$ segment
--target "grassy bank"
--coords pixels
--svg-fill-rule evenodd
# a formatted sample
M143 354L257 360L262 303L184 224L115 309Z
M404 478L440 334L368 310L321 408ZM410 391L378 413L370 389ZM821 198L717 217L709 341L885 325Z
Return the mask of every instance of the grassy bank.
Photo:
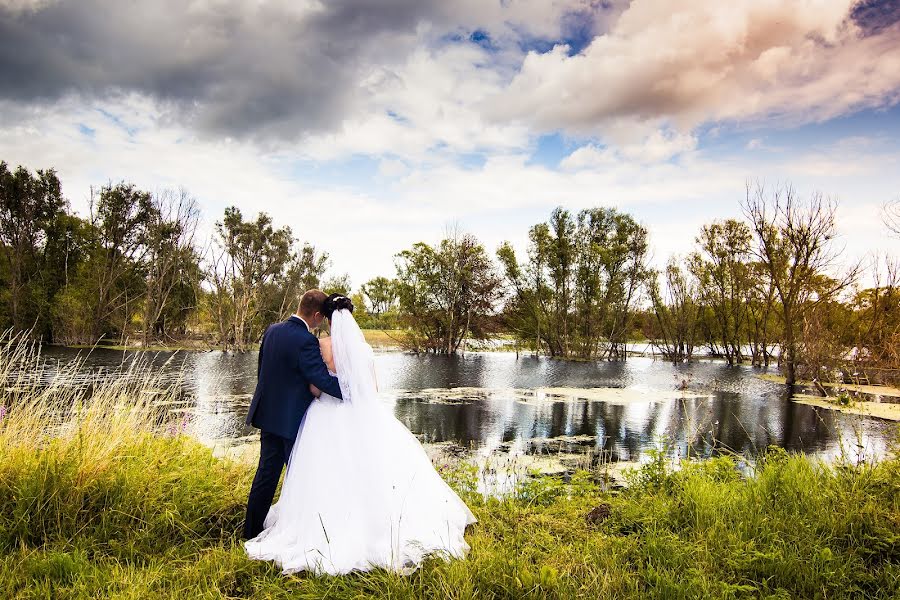
M253 465L215 458L211 451L186 437L156 407L163 392L151 378L141 382L130 377L97 390L90 401L71 393L63 384L37 388L21 367L33 359L25 355L12 359L6 350L0 353L0 373L6 380L0 399L0 565L0 596L15 598L319 598L323 597L460 598L576 597L597 598L891 598L900 595L900 459L893 457L876 464L824 466L804 457L773 451L762 460L751 477L743 477L728 458L687 465L673 472L661 458L633 473L626 491L604 492L587 472L570 480L543 478L523 484L512 498L485 499L474 492L474 473L462 468L444 474L466 499L479 521L466 536L473 549L466 560L447 563L434 559L407 578L379 571L342 577L283 577L271 564L248 561L237 538Z
M121 351L175 352L180 351L205 351L219 349L205 340L183 340L177 344L171 345L153 345L145 347L139 344L125 344L99 343L91 345L77 344L66 346L75 349L97 349ZM375 347L393 348L402 346L406 332L402 330L387 330L363 329L363 334L369 344Z

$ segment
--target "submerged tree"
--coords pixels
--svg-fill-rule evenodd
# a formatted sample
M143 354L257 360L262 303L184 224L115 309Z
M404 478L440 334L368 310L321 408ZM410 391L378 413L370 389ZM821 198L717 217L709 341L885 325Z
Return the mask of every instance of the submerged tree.
M529 261L523 265L518 262L511 246L506 243L497 251L510 292L504 313L506 322L514 329L518 338L526 343L533 340L536 351L544 347L551 356L561 356L625 358L631 316L638 292L646 276L645 260L648 246L646 230L627 215L610 208L583 209L574 219L567 210L559 208L553 212L548 223L536 225L530 232Z
M490 317L499 294L500 282L493 265L484 248L474 236L453 231L435 247L422 242L397 255L397 286L401 315L413 336L412 343L416 348L431 352L451 354L458 352L467 339L485 339L490 331Z
M760 184L753 186L748 184L743 208L751 224L756 240L755 254L764 267L774 289L778 301L775 305L782 327L781 355L787 385L792 386L797 382L797 366L801 360L802 334L805 321L818 306L832 300L855 279L858 267L852 268L838 279L827 279L826 275L837 267L838 252L833 246L832 241L835 235L835 203L818 193L813 194L808 201L801 201L790 186L770 190Z
M749 315L752 283L752 271L750 263L752 235L749 226L740 221L729 219L704 225L696 241L700 249L689 257L688 262L690 269L697 280L700 300L708 316L707 341L713 353L723 355L729 365L743 360L742 346L745 339Z
M673 256L668 261L665 272L665 292L660 290L657 276L649 279L648 288L658 327L657 333L653 342L667 360L682 362L691 359L697 342L700 311L698 283L689 270L683 269L678 258Z

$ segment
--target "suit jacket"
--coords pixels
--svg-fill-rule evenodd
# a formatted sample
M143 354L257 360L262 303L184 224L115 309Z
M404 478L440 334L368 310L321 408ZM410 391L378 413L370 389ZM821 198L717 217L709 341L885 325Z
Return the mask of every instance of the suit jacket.
M306 411L314 398L309 389L310 382L324 392L338 398L342 398L338 379L329 373L320 353L318 341L301 319L294 315L285 321L271 325L265 331L260 346L258 366L258 381L246 420L247 424L264 431L292 440L296 438L298 430Z

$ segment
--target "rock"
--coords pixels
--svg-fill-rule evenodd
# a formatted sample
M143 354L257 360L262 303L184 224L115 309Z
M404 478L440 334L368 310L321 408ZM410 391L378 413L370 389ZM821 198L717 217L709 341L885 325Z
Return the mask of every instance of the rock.
M598 525L607 519L611 514L611 509L610 505L605 503L599 505L591 510L586 516L586 520L589 525Z

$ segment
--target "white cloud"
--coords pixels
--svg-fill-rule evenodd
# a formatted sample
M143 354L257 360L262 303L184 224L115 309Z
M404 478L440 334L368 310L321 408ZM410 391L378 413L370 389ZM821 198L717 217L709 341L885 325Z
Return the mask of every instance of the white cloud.
M561 167L570 170L575 170L587 168L601 168L614 163L619 160L626 160L634 163L651 164L662 162L694 150L697 146L697 138L689 134L682 134L668 130L655 130L644 138L636 142L601 148L594 144L588 144L577 149L561 161Z
M580 134L607 136L621 128L669 125L686 132L701 123L731 120L740 122L777 119L792 123L823 120L858 109L892 105L900 99L900 29L897 25L867 36L848 18L854 0L742 0L699 0L674 4L666 0L634 0L608 33L597 36L581 54L569 56L567 47L559 46L545 54L529 53L509 88L492 100L489 109L498 121L518 120L542 129L561 129Z

